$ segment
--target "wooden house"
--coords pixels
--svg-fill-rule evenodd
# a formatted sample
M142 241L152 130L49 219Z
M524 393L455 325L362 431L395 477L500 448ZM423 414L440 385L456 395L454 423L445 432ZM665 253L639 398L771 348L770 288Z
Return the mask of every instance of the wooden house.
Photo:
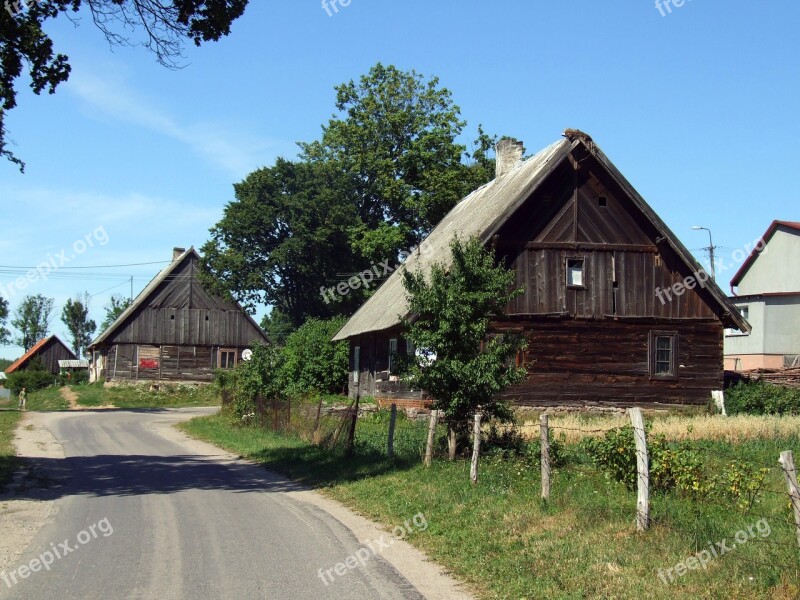
M268 342L264 332L238 303L222 298L207 291L198 279L199 256L194 249L175 248L173 252L173 261L152 280L125 311L89 345L92 357L91 380L123 381L162 380L185 381L211 381L214 370L233 368L242 358L242 352L254 344Z
M752 325L753 329L751 333L730 329L726 331L724 350L726 370L747 370L759 368L778 369L800 365L800 258L800 222L776 220L772 222L731 281L731 290L735 293L731 300Z
M505 319L491 325L495 333L512 332L526 336L528 349L516 359L528 369L527 380L503 393L518 405L601 404L624 406L636 403L703 404L723 385L723 330L730 327L749 332L749 324L678 239L586 133L567 130L564 137L523 162L522 143L507 139L498 144L496 178L459 202L405 261L404 269L427 271L433 262L449 263L449 245L455 234L464 239L473 236L496 250L497 259L516 272L516 283L526 291L507 306ZM423 393L412 391L394 375L397 354L414 350L403 338L400 317L410 317L401 269L396 270L333 338L350 341L350 394L402 401L418 400Z
M46 370L55 375L59 374L59 361L64 360L76 360L77 358L73 351L62 341L55 334L39 341L32 347L27 352L8 367L5 372L8 375L16 371L21 371L30 367L34 361L38 360Z

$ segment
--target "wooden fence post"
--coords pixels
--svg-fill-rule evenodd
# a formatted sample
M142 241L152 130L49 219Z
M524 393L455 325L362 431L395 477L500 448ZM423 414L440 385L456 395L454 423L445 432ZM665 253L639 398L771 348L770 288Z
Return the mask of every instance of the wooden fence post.
M541 497L545 500L549 498L550 492L550 455L549 432L549 419L547 414L540 414L540 421L541 471Z
M432 462L433 449L435 438L435 434L439 416L439 410L432 410L429 425L425 454L424 463L426 467L430 467Z
M629 409L629 412L634 432L637 460L637 515L636 522L638 531L646 530L649 526L649 465L644 420L639 407Z
M796 535L799 547L800 545L800 487L799 489L792 451L785 451L780 454L779 462L781 465L787 482L789 494L793 510L796 529Z
M481 423L482 415L480 412L476 412L474 419L473 442L473 451L471 463L470 474L471 481L473 485L477 484L478 474L478 464L481 439Z
M396 422L397 414L397 406L395 403L391 403L391 408L389 428L388 437L388 458L391 459L394 457L394 439Z

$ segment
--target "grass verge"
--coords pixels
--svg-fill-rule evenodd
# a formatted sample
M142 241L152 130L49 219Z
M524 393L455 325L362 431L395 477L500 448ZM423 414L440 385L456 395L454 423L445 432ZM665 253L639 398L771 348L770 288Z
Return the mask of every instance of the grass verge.
M539 499L539 468L528 460L493 457L482 459L479 485L469 485L469 461L437 461L427 470L417 461L389 461L377 453L360 452L349 460L298 440L251 427L241 427L224 414L196 419L182 425L187 432L311 485L322 488L326 494L390 528L422 511L430 525L426 532L415 532L408 540L469 585L483 598L771 598L794 598L800 590L796 538L786 495L768 493L745 514L719 502L700 502L671 493L655 495L652 500L653 528L640 534L634 528L636 495L596 470L581 453L579 444L567 445L568 466L554 471L553 494L546 504ZM800 450L800 439L796 436L762 440L747 440L735 445L725 441L706 441L700 446L710 460L748 459L759 465L774 464L781 449ZM738 531L749 529L756 535L705 566L677 577L674 567L713 543L726 540L729 547ZM771 490L784 489L779 471L771 471L767 484ZM770 533L763 535L752 527L758 522L767 524ZM665 571L672 568L672 582Z
M5 484L10 480L17 465L18 461L12 442L14 436L14 432L21 417L21 413L11 410L4 410L0 412L0 490L4 488Z
M216 406L220 404L219 393L211 386L196 386L182 385L163 387L156 391L150 391L149 385L125 385L104 387L103 383L74 387L78 395L78 402L81 406L89 407L112 406L125 409L146 408L172 408L187 407Z

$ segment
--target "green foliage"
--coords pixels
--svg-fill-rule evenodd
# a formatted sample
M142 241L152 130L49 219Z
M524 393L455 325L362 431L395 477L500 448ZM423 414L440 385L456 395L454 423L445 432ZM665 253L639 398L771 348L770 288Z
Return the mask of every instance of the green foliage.
M349 354L349 345L347 341L332 342L331 339L344 325L347 319L339 317L324 321L312 318L308 320L296 331L288 336L283 351L282 374L283 380L286 384L286 391L292 394L321 393L340 393L346 390L348 376Z
M91 337L96 328L95 322L88 318L90 296L87 292L82 295L78 295L73 299L68 299L62 310L62 322L66 325L71 336L72 348L78 359L91 341Z
M347 233L355 218L354 210L343 200L342 175L328 165L293 162L278 158L274 167L258 169L234 187L236 200L226 206L222 220L211 229L211 238L202 248L203 257L201 279L205 285L222 295L231 295L250 308L261 303L270 304L277 310L282 324L288 321L292 328L299 327L308 316L326 318L357 307L363 296L348 295L343 303L325 301L320 290L320 282L339 281L338 273L356 271L363 264L355 259Z
M761 491L765 484L769 469L765 468L757 468L742 461L731 461L723 471L716 483L722 496L733 501L740 511L747 512L758 499Z
M283 359L280 351L273 346L257 345L253 347L253 355L250 361L243 361L238 364L235 371L233 410L238 417L246 417L255 413L256 398L282 399L286 397L285 388L281 375L281 370Z
M0 345L5 345L11 342L10 331L5 326L9 314L8 303L4 298L0 297Z
M725 391L725 401L726 409L729 414L753 414L760 415L764 414L795 415L800 414L800 389L794 389L775 385L762 381L748 383L740 383Z
M275 345L281 346L285 344L286 340L291 333L297 329L288 316L278 309L272 308L269 314L264 316L260 325L265 332L270 342Z
M405 71L378 63L356 82L352 80L336 87L336 108L339 112L323 128L321 141L302 145L305 157L316 162L335 163L353 184L348 190L351 201L355 203L360 223L353 229L353 243L362 255L372 262L394 256L418 243L464 195L494 177L483 152L492 142L477 145L472 167L461 162L466 148L456 142L466 123L460 119L460 108L453 103L451 92L441 87L437 77L428 79L414 71ZM479 142L485 142L490 139L481 130Z
M435 400L435 407L444 411L448 421L466 429L474 413L480 409L490 418L509 419L511 414L506 403L495 396L506 387L522 380L526 369L513 366L515 354L524 347L524 339L511 335L487 337L490 320L501 317L508 302L521 293L521 289L510 291L515 279L515 274L501 265L496 267L493 253L485 250L479 240L471 239L466 242L455 239L451 243L452 263L447 265L440 263L433 265L428 280L423 272L404 272L404 283L413 319L403 321L407 336L416 347L436 354L437 359L429 364L412 364L408 374L413 385L430 393Z
M29 394L34 391L48 387L56 383L56 376L46 370L38 358L33 358L28 363L27 367L23 370L17 370L7 376L6 387L10 389L14 395L18 394L24 386Z
M54 300L38 294L25 296L14 314L11 324L19 331L20 335L15 341L16 345L22 346L26 352L39 341L47 336L54 304Z
M115 294L111 296L108 303L104 308L106 312L104 319L100 326L100 332L104 331L132 304L132 300Z
M89 372L85 369L81 369L79 370L58 374L58 383L61 385L80 385L87 384L89 380Z
M719 475L709 473L706 467L714 457L708 455L707 451L692 447L691 443L670 443L661 435L652 436L647 434L647 443L649 459L651 489L658 492L674 490L684 495L700 498L713 496L732 502L740 511L747 512L757 500L770 469L756 467L741 461L730 461ZM609 430L602 438L585 438L582 444L594 463L603 470L610 479L623 483L632 491L637 486L637 471L634 432L631 425ZM649 432L649 423L645 426Z
M5 112L16 106L15 80L22 75L23 65L28 65L31 89L38 95L45 90L52 94L60 83L67 81L71 70L67 55L54 53L53 40L44 32L47 22L63 15L74 20L70 14L86 7L94 17L92 21L113 45L143 45L155 54L159 62L167 66L176 66L180 60L184 41L189 40L199 46L202 42L216 41L229 33L232 22L243 14L249 0L175 0L171 2L161 2L157 0L60 0L34 1L26 0L15 4L28 7L15 12L8 1L0 14L0 124L0 154L24 170L24 164L8 149L4 121ZM136 32L140 40L128 38Z

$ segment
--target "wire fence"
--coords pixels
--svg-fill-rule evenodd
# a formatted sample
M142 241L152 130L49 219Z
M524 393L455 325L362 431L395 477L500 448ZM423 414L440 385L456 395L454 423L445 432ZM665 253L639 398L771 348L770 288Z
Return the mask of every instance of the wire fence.
M479 454L473 454L475 424L473 420L451 421L441 418L431 427L432 415L426 410L408 416L402 411L379 410L374 407L331 408L317 402L275 404L264 401L259 409L261 423L268 428L301 437L332 452L416 464L423 462L428 451L433 460L446 460L454 455L450 441L455 438L455 468L463 468L465 476L479 480L476 463L479 459L488 484L499 493L508 493L509 486L520 485L548 490L545 502L551 494L557 498L555 506L577 486L600 485L609 479L609 474L594 459L582 440L601 439L617 428L590 426L585 427L548 423L545 436L539 423L512 424L489 421L478 427ZM706 508L714 503L719 511L730 511L730 527L744 523L757 518L770 524L770 537L754 536L747 537L751 550L738 553L728 552L725 557L740 563L763 564L800 578L800 490L789 493L791 476L796 477L793 466L779 464L775 445L752 440L745 445L719 440L682 441L669 442L670 448L691 450L700 454L709 477L720 477L720 495L705 495L701 493L653 490L649 462L643 479L641 464L632 466L639 491L630 490L631 521L673 533L701 550L711 552L701 536L726 538L709 517L701 528L704 516L690 517L692 506ZM761 478L742 497L752 499L741 507L729 500L736 495L724 485L749 485L748 477L759 473ZM742 481L724 479L722 475L746 464ZM649 439L643 428L634 432L644 447L658 438ZM547 466L543 467L543 444L547 454ZM642 484L649 493L642 499Z

